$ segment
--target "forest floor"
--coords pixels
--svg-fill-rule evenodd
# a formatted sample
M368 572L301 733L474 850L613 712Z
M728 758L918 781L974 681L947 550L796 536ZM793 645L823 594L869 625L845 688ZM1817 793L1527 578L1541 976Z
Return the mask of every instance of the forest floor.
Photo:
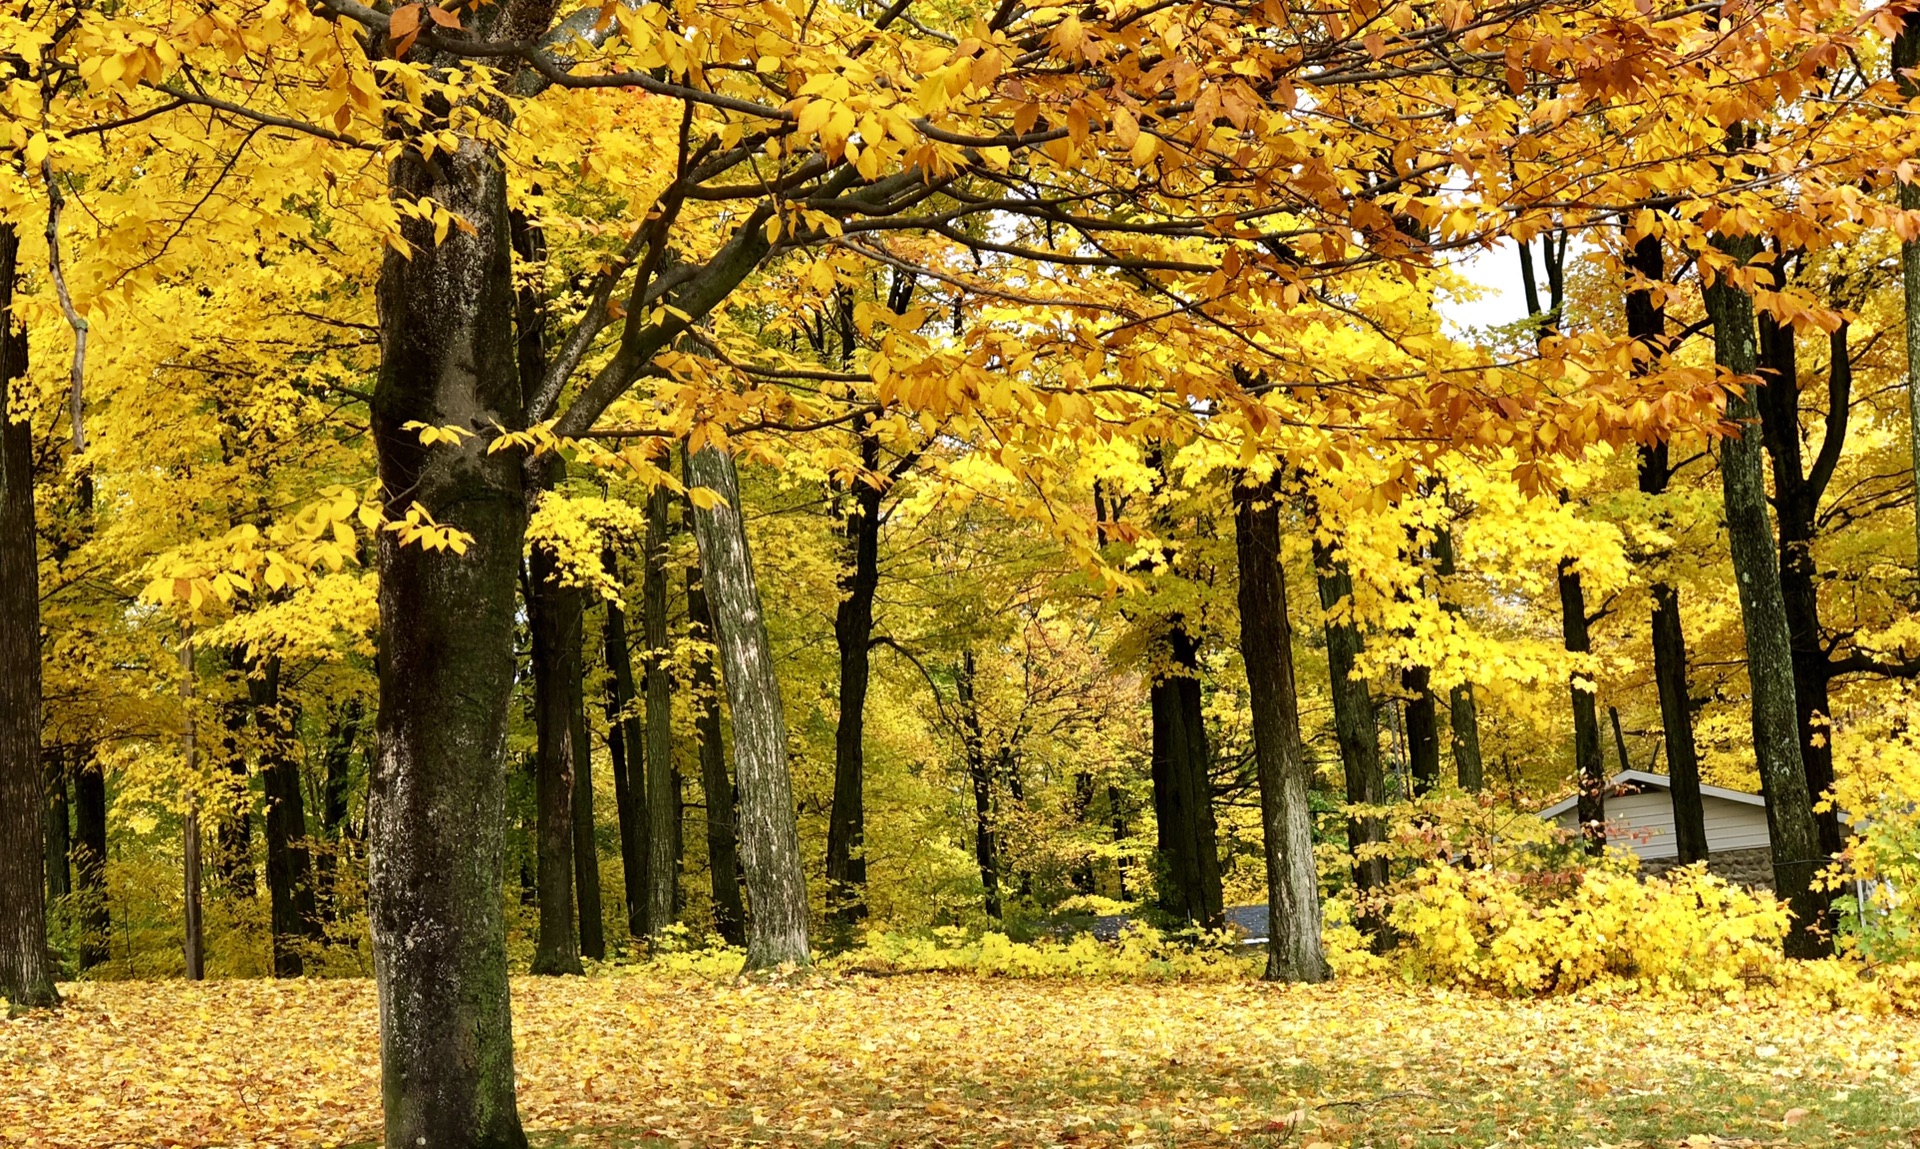
M1920 1019L1787 1009L1758 1001L1687 1004L1556 999L1511 1001L1364 979L1302 989L1247 983L1138 983L981 979L957 975L819 977L800 984L719 984L618 974L581 979L517 979L513 986L520 1106L534 1145L641 1149L733 1145L1070 1146L1509 1147L1905 1146L1920 1143ZM377 1004L368 981L84 983L67 987L64 1011L0 1021L0 1144L31 1147L361 1145L379 1139Z

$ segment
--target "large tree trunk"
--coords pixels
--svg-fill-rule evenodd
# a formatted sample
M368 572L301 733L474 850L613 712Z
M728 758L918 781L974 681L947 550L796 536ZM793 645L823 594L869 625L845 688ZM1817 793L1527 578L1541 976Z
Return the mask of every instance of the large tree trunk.
M1407 697L1402 701L1408 757L1414 796L1420 796L1431 792L1439 781L1439 752L1436 701L1430 686L1430 669L1424 665L1407 666L1402 673L1402 687Z
M1222 891L1210 773L1210 752L1205 730L1198 656L1200 643L1186 628L1182 618L1171 619L1163 641L1170 665L1159 672L1150 689L1152 769L1163 885L1160 905L1171 917L1207 928L1216 928L1222 923Z
M691 453L687 468L693 485L710 490L720 501L705 509L696 508L694 519L702 572L722 665L733 728L734 755L739 795L738 824L750 909L746 967L764 969L787 963L810 965L806 893L787 756L786 726L742 515L737 473L731 455L709 445Z
M581 956L601 962L606 957L599 860L595 823L591 741L586 719L584 688L584 638L582 634L581 655L568 682L570 760L573 766L573 791L571 807L573 862ZM581 627L584 632L584 606L581 613Z
M646 923L649 937L657 937L675 922L678 897L679 861L676 850L678 805L672 755L671 675L666 573L669 491L663 486L654 487L647 500L643 600L646 767L646 807L649 815Z
M79 928L78 962L83 971L104 964L110 957L111 917L106 868L108 845L106 790L102 765L93 746L80 745L74 777L74 835L73 850Z
M582 973L574 913L574 816L575 770L572 733L573 682L580 674L583 616L579 589L560 585L554 555L546 547L537 545L531 551L527 589L536 734L536 846L538 933L530 971L538 976Z
M993 798L992 771L986 752L976 689L974 652L966 649L956 679L957 704L960 708L966 769L974 801L974 853L984 892L984 911L989 918L998 920L1003 917L999 847Z
M1834 786L1829 657L1823 639L1813 547L1817 531L1818 508L1831 468L1817 464L1811 478L1806 469L1801 444L1799 390L1794 329L1762 314L1759 318L1757 366L1763 382L1756 399L1773 478L1773 502L1777 517L1780 579L1792 653L1799 743L1810 796L1816 803ZM1847 346L1848 324L1842 323L1832 335L1831 401L1820 462L1830 457L1836 465L1847 435L1851 380ZM1821 853L1835 858L1845 846L1838 809L1815 811Z
M278 978L304 975L304 945L320 940L319 921L314 897L300 769L295 753L295 730L291 706L280 695L280 660L274 656L258 667L248 680L251 707L260 736L266 799L267 880L270 898L271 943L274 972Z
M1331 545L1316 538L1313 551L1326 645L1336 732L1348 804L1378 807L1387 803L1384 773L1379 752L1376 714L1366 681L1354 675L1362 647L1361 636L1350 618L1336 613L1351 603L1353 592L1350 572L1335 556ZM1347 823L1349 847L1354 855L1354 883L1363 893L1383 888L1388 878L1387 860L1376 853L1385 843L1385 828L1380 816L1350 816ZM1369 920L1369 928L1378 928L1381 923Z
M1767 807L1776 891L1789 904L1795 919L1785 947L1790 956L1818 956L1831 950L1821 932L1827 910L1811 883L1822 859L1800 750L1790 634L1779 580L1762 463L1762 432L1756 425L1756 397L1751 384L1727 399L1727 418L1741 429L1721 441L1720 462L1729 546L1738 589L1746 638L1753 742ZM1751 378L1756 366L1754 311L1751 296L1722 275L1703 293L1714 331L1716 363L1736 377ZM1751 238L1715 236L1715 247L1743 265L1759 252L1759 244Z
M605 657L609 670L606 686L606 710L609 727L608 742L613 769L622 858L622 869L629 934L635 938L645 937L646 866L645 745L640 717L636 708L635 687L628 647L624 610L616 603L608 602L604 634ZM614 566L610 550L604 560L610 572Z
M1308 793L1312 773L1301 742L1290 623L1281 553L1277 483L1254 487L1238 484L1233 489L1239 578L1240 645L1248 679L1268 890L1268 956L1265 979L1292 982L1321 982L1332 976L1321 946L1321 920Z
M22 403L18 422L7 404L14 379L26 379L28 344L24 324L16 323L12 311L19 238L12 224L0 224L0 993L14 1008L52 1006L59 1003L47 941L44 863L43 773L40 758L41 714L41 671L37 533L35 523L32 433Z
M687 568L685 578L688 609L689 639L692 644L690 685L705 807L707 844L715 929L730 945L746 944L746 916L741 893L737 848L735 788L728 773L719 703L719 686L712 656L713 628L697 562ZM683 505L691 528L692 507L689 503Z
M1593 856L1603 855L1607 843L1604 804L1608 776L1604 764L1595 693L1591 683L1585 681L1578 670L1569 679L1569 692L1573 717L1579 832L1586 852ZM1591 646L1584 593L1578 569L1572 559L1561 559L1558 570L1558 586L1561 605L1564 647L1569 653L1590 654Z
M427 548L382 531L378 559L382 659L377 744L369 795L369 908L381 1012L385 1143L389 1149L521 1149L526 1143L516 1109L502 898L507 718L514 678L515 587L525 528L522 464L517 451L487 452L487 427L518 425L522 402L514 359L512 287L504 173L490 148L464 139L456 152L427 159L404 147L389 166L389 184L395 199L429 198L465 221L436 245L429 222L403 220L411 259L389 250L379 279L383 354L373 407L373 425L388 520L403 520L415 503L437 523L465 532L465 553ZM477 433L463 443L425 446L410 422L459 425Z
M880 444L868 426L859 437L863 475L853 481L845 527L846 548L838 583L841 596L835 616L835 636L839 659L839 711L836 728L834 785L826 859L828 918L845 945L858 922L865 918L866 871L864 849L864 708L869 686L874 600L878 583L877 557L882 489L867 479L877 477Z
M1686 647L1676 587L1658 578L1652 584L1651 640L1676 828L1676 847L1681 864L1703 861L1708 857L1698 755L1693 733ZM1664 301L1656 299L1649 285L1666 282L1664 252L1658 235L1646 235L1636 241L1627 264L1649 287L1630 288L1624 300L1628 334L1644 346L1636 352L1635 371L1643 374L1664 360L1668 350ZM1657 498L1665 493L1672 476L1667 442L1639 448L1638 483L1641 493Z

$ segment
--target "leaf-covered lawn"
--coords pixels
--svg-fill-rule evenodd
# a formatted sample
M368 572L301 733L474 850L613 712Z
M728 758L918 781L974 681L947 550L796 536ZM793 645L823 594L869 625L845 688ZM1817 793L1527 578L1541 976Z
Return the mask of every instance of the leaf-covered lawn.
M1920 1141L1920 1023L1911 1018L1793 1011L1761 1004L1687 1005L1552 1000L1514 1002L1368 980L1292 990L1252 984L1141 984L992 980L945 976L819 978L796 986L664 982L638 975L517 980L514 987L521 1108L536 1144L627 1146L818 1145L1515 1146L1906 1145ZM0 1021L0 1144L33 1146L362 1144L379 1138L377 1004L367 981L84 984L70 987L64 1012Z

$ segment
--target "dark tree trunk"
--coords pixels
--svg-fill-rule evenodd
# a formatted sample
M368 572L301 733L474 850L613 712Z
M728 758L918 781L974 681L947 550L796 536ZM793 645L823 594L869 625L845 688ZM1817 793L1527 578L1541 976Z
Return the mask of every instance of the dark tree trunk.
M560 585L554 554L538 544L531 551L527 589L536 734L537 877L538 933L530 971L537 975L565 975L582 973L574 906L575 859L573 855L575 774L572 734L573 684L580 674L583 617L579 590Z
M988 917L997 920L1003 917L999 848L993 798L992 771L986 754L975 686L975 659L971 649L963 652L963 660L956 678L956 691L963 729L963 744L967 773L974 800L975 814L974 852L984 891L984 910Z
M705 807L707 843L715 929L730 945L746 944L746 915L742 900L736 838L736 798L727 767L719 703L719 688L712 656L713 626L697 563L687 568L685 579L688 608L689 637L693 645L690 684Z
M1633 769L1633 764L1630 758L1618 710L1616 706L1609 706L1609 712L1610 720L1616 746L1616 750L1621 770Z
M1584 683L1580 671L1570 676L1569 689L1573 719L1579 830L1586 853L1593 856L1603 856L1607 842L1604 803L1608 778L1603 759L1595 693L1591 684ZM1558 570L1558 586L1561 605L1564 647L1569 653L1586 654L1591 652L1588 618L1580 575L1571 559L1561 559Z
M1920 546L1920 238L1901 242L1901 259L1903 290L1906 376L1908 381L1910 452L1915 500L1915 543ZM1910 11L1904 16L1901 28L1892 45L1891 64L1899 93L1908 102L1920 93L1920 82L1915 73L1920 67L1920 11ZM1899 206L1906 211L1920 210L1920 179L1901 181L1899 189ZM1916 571L1920 573L1920 553L1916 553Z
M1436 702L1430 687L1430 671L1428 667L1416 665L1405 668L1402 673L1402 687L1406 694L1403 709L1409 765L1415 797L1430 793L1439 781L1439 753Z
M43 747L43 771L45 775L45 865L48 906L68 897L72 891L72 875L71 862L72 842L67 760L64 750L54 747Z
M1682 865L1707 860L1708 854L1697 749L1693 733L1686 644L1680 616L1678 590L1668 582L1657 579L1652 584L1651 642L1675 819L1677 853ZM1625 310L1629 335L1644 346L1636 351L1635 372L1643 372L1662 362L1668 350L1664 302L1657 300L1648 288L1638 286L1627 293ZM1667 442L1639 448L1638 484L1641 492L1655 498L1665 493L1672 476ZM1649 285L1665 282L1664 252L1659 237L1648 234L1634 244L1628 266Z
M44 878L45 822L41 761L41 669L37 534L35 522L32 432L21 403L18 422L7 404L14 380L26 377L28 344L24 323L16 323L12 311L19 243L14 226L0 223L0 996L16 1009L58 1005L48 944Z
M1107 788L1108 810L1114 844L1118 846L1129 838L1129 832L1125 817L1125 809L1120 788L1110 782ZM1128 868L1125 857L1117 854L1115 860L1116 890L1119 900L1125 900L1127 896L1126 876Z
M635 686L628 648L624 610L616 603L608 602L604 634L605 657L608 665L606 708L609 727L608 742L613 768L622 857L622 869L629 934L636 938L645 937L646 832L644 737L636 703ZM611 551L604 560L610 572L614 567Z
M253 859L252 798L250 772L248 762L247 729L252 696L246 678L250 664L243 647L235 646L227 649L228 693L220 708L223 727L221 751L230 786L216 823L217 858L215 871L227 896L252 899L257 896L258 877Z
M1820 931L1827 916L1821 895L1811 885L1822 859L1799 743L1797 706L1794 694L1792 644L1781 590L1761 457L1763 447L1752 386L1728 397L1727 418L1742 430L1721 440L1720 464L1729 545L1742 609L1751 692L1753 744L1767 806L1776 892L1789 903L1795 922L1784 947L1790 956L1818 956L1831 950ZM1736 377L1752 377L1757 363L1752 297L1722 275L1704 294L1715 334L1715 362ZM1759 244L1751 238L1715 236L1714 246L1743 265L1759 252Z
M1458 786L1467 793L1477 792L1484 787L1484 765L1480 745L1477 708L1472 681L1463 681L1452 688L1449 697L1449 740ZM1435 574L1439 578L1443 610L1450 616L1458 616L1461 607L1448 596L1449 582L1456 574L1456 561L1451 528L1444 525L1437 529L1432 546L1435 562Z
M514 311L504 173L490 148L464 139L456 152L427 159L404 147L388 167L392 195L411 201L426 197L466 222L438 244L425 221L402 222L412 258L388 251L379 280L383 353L373 406L373 428L388 520L402 521L415 503L437 523L465 532L465 551L430 549L382 531L378 555L382 658L377 746L369 793L369 899L375 967L381 1005L385 1143L389 1149L522 1149L526 1143L516 1108L502 897L507 718L514 680L515 587L525 529L522 461L516 451L487 452L487 427L518 425L522 405L513 340ZM460 444L423 445L410 423L459 424L477 434Z
M1366 681L1354 675L1362 647L1361 636L1350 618L1336 613L1350 606L1353 593L1350 573L1334 554L1331 545L1316 538L1313 549L1319 600L1322 608L1336 733L1349 804L1377 807L1387 804L1384 774L1380 758L1375 710ZM1355 858L1354 883L1363 893L1383 888L1388 878L1385 856L1369 856L1385 844L1385 827L1378 815L1348 817L1348 841ZM1369 928L1377 929L1381 923L1369 921Z
M574 785L571 806L572 846L581 956L601 962L606 956L599 859L595 823L591 740L586 721L584 689L584 638L582 634L582 657L575 662L574 673L569 680L569 734ZM581 627L584 632L584 609L581 611Z
M1248 680L1261 810L1268 897L1268 958L1264 977L1274 981L1321 982L1332 976L1321 946L1321 919L1308 792L1312 774L1301 741L1284 570L1282 565L1277 483L1253 487L1237 483L1233 489L1239 579L1240 645Z
M643 623L646 652L644 660L646 763L646 806L649 816L648 890L646 923L650 937L657 937L675 922L680 861L675 851L677 807L672 738L670 643L667 612L668 489L659 485L650 492L646 508L645 566L643 580Z
M1152 721L1152 764L1161 869L1165 878L1160 905L1171 917L1207 928L1217 928L1222 920L1222 892L1210 774L1210 753L1205 730L1198 657L1200 641L1187 631L1183 619L1172 618L1163 641L1170 665L1159 673L1149 692Z
M1079 770L1074 777L1074 791L1072 809L1075 826L1084 827L1093 806L1095 792L1093 774ZM1074 865L1071 875L1072 886L1079 894L1092 894L1094 890L1094 875L1091 854L1085 855Z
M1831 336L1830 410L1824 426L1827 437L1812 475L1807 473L1801 445L1799 389L1794 329L1763 314L1758 317L1758 370L1763 383L1757 396L1763 438L1770 458L1778 533L1778 565L1791 645L1800 748L1810 797L1817 803L1834 785L1829 659L1823 636L1813 552L1819 505L1832 465L1836 465L1846 439L1851 386L1845 322ZM1845 846L1838 809L1815 812L1821 853L1835 858Z
M270 898L271 944L276 977L296 977L304 975L304 945L320 939L319 921L313 889L301 777L295 749L295 722L291 706L280 694L280 663L277 656L256 667L248 679L250 705L259 734L266 805L267 880Z
M739 483L732 456L710 445L692 453L687 467L694 486L709 489L720 501L694 514L702 572L721 660L731 716L738 791L738 830L745 869L750 916L746 966L751 969L810 964L806 893L787 756L786 725L741 510Z
M352 756L365 717L358 699L349 699L341 705L330 724L323 756L323 780L321 798L321 828L324 847L316 856L316 886L323 896L322 914L326 921L338 921L342 915L338 873L348 840L348 803L352 782Z
M196 796L184 818L183 835L183 947L184 975L190 982L204 979L204 940L202 926L202 837ZM179 650L183 723L182 728L182 750L186 776L193 777L197 770L198 746L195 698L196 669L192 633L189 627L183 635Z
M104 964L110 957L111 917L106 869L108 844L106 792L102 767L92 746L82 746L74 774L75 835L73 856L75 869L79 931L78 960L83 971Z
M838 583L841 596L835 616L835 636L839 658L839 711L836 729L834 786L826 860L828 921L845 945L858 922L865 918L866 869L864 855L864 708L869 685L874 600L878 582L877 556L882 492L878 482L879 443L869 427L864 427L859 438L863 475L852 482L845 528L845 553Z

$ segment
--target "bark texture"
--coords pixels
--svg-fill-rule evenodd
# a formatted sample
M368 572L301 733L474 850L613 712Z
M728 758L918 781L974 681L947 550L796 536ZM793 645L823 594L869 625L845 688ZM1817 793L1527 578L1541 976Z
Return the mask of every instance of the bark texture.
M15 323L12 311L19 243L14 226L0 223L0 993L14 1009L59 1005L47 939L44 863L43 771L40 758L41 678L38 551L33 488L32 437L25 403L11 407L13 385L27 375L27 337L24 325Z
M606 712L609 726L608 743L612 764L621 847L626 912L630 937L646 937L645 920L646 863L645 746L629 652L624 610L617 604L608 602L603 638L608 671L606 687ZM605 557L608 570L614 569L611 552Z
M1387 799L1374 707L1366 681L1354 674L1363 645L1358 630L1344 613L1353 593L1350 573L1328 543L1315 538L1314 551L1318 595L1322 611L1336 732L1349 805L1384 806ZM1365 857L1370 849L1385 844L1385 826L1378 816L1349 816L1347 823L1348 844L1355 857L1354 883L1362 892L1382 888L1387 880L1387 862L1383 856Z
M485 436L429 447L405 423L515 426L522 406L513 339L514 314L504 174L491 150L470 140L430 161L405 148L389 165L389 185L396 198L429 198L469 223L436 244L429 224L409 219L402 225L412 258L388 251L378 285L384 347L373 407L373 429L389 520L401 520L416 501L436 522L466 532L467 551L431 550L383 532L377 557L382 648L377 745L369 792L369 909L381 1016L385 1143L389 1149L523 1149L526 1143L516 1108L501 882L504 843L507 715L514 678L515 590L525 525L522 464L514 452L487 453Z
M786 725L742 516L738 479L732 456L708 444L690 454L688 470L694 485L711 491L720 501L694 515L704 585L712 616L732 721L738 793L738 825L750 910L746 965L749 970L810 963L806 894L787 756Z
M582 635L582 654L575 667L579 671L568 679L569 733L573 771L573 791L571 809L573 863L581 957L600 961L606 957L592 769L592 747L586 719L584 691L584 639ZM581 624L584 631L584 605Z
M1721 275L1704 294L1714 332L1716 362L1734 376L1748 379L1749 386L1728 398L1727 415L1741 430L1721 440L1720 463L1727 530L1746 637L1753 743L1767 807L1776 891L1790 905L1795 921L1784 945L1789 956L1820 956L1831 946L1818 932L1827 910L1811 881L1822 859L1800 752L1791 641L1780 585L1762 461L1763 448L1751 378L1757 365L1753 301L1747 293ZM1750 238L1715 236L1714 246L1743 264L1757 254L1760 245Z
M742 899L736 830L737 800L727 765L719 703L719 685L712 656L713 626L697 563L685 571L690 641L694 643L691 672L692 702L705 807L707 843L715 930L732 945L746 944L746 914Z
M1280 982L1322 982L1332 977L1321 944L1321 920L1308 793L1312 771L1302 747L1292 652L1292 634L1280 548L1278 491L1270 484L1234 487L1235 526L1239 581L1240 646L1248 680L1261 811L1268 898L1268 958L1264 977Z
M305 947L321 938L315 896L292 706L280 696L280 659L268 658L248 679L251 707L259 733L266 804L265 820L273 969L277 977L303 976Z
M1910 458L1912 462L1915 493L1915 524L1916 546L1920 548L1920 238L1901 243L1905 341L1905 358L1909 397ZM1891 62L1900 95L1908 101L1920 94L1920 80L1916 80L1915 71L1920 68L1920 11L1910 11L1904 16L1901 29L1892 46ZM1900 207L1909 211L1920 210L1920 180L1901 182L1899 190ZM1920 572L1920 550L1916 550L1916 570Z
M679 861L676 849L678 798L673 767L670 656L667 608L668 489L656 486L650 493L646 509L645 569L643 578L645 726L646 748L646 808L649 815L646 924L649 937L656 937L676 920Z
M573 854L575 771L572 736L572 683L580 674L582 610L579 590L559 584L554 555L545 546L532 547L527 590L536 735L536 849L538 932L530 971L537 975L581 974L580 946L574 917L575 861Z
M878 543L882 489L875 484L880 460L878 439L865 427L859 439L864 478L854 480L848 493L849 506L844 526L845 550L838 582L840 594L834 628L839 661L839 708L835 737L835 772L826 861L828 919L844 943L850 941L853 928L865 917L866 868L864 854L864 708L869 687L874 603L878 582Z
M1152 772L1162 884L1159 903L1172 918L1207 928L1217 928L1222 920L1222 888L1210 771L1210 750L1205 729L1198 657L1199 643L1177 616L1169 621L1162 641L1167 662L1150 688Z

